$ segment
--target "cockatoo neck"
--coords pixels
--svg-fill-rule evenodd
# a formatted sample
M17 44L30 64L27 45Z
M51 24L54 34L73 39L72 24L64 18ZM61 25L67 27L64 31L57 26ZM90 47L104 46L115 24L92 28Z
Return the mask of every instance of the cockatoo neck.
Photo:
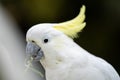
M55 42L56 40L58 43L59 44L55 44L47 47L45 45L45 49L43 46L43 49L42 49L44 53L44 57L40 60L44 68L55 68L53 69L60 67L64 64L68 64L69 66L69 63L73 62L73 58L75 62L76 61L80 61L75 59L81 59L79 58L84 59L85 59L85 55L76 52L81 52L84 50L76 44L73 40L67 37L62 36L65 38L58 38L60 37L56 38Z

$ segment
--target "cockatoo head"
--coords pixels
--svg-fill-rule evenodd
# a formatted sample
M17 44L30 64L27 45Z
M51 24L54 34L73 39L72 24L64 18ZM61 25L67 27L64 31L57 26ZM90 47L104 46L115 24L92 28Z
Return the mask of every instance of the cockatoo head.
M30 59L30 57L34 58L32 59L38 61L44 56L44 58L48 59L49 58L50 58L49 56L53 57L57 55L56 52L62 50L62 47L63 49L65 45L66 47L68 42L68 45L70 40L71 42L73 38L77 37L77 33L79 32L85 27L86 23L84 22L85 16L85 7L84 5L81 9L81 10L78 16L75 18L69 21L61 23L56 24L52 23L50 23L38 24L30 28L27 33L26 38L27 42L26 51L27 55Z
M50 24L44 23L46 24L40 24L36 25L29 29L26 36L27 42L26 52L29 58L32 57L34 58L32 59L39 61L43 55L44 51L47 51L45 50L49 51L51 47L52 48L54 49L56 47L53 47L57 44L58 46L59 42L58 44L59 41L57 40L55 40L61 36L65 36L63 33L53 28L53 26L56 24Z

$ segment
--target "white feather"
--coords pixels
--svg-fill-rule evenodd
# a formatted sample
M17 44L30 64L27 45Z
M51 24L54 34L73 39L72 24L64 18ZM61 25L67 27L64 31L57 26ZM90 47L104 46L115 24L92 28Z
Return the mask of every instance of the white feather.
M120 78L119 76L113 67L107 62L106 61L91 54L79 46L70 38L63 33L54 29L52 26L54 25L52 24L50 25L46 24L42 25L40 24L38 25L33 27L28 31L27 36L28 41L34 40L38 46L39 45L41 47L44 53L44 56L40 61L45 69L46 73L46 79L49 80L120 80ZM49 39L49 41L48 43L44 43L43 41L45 38Z

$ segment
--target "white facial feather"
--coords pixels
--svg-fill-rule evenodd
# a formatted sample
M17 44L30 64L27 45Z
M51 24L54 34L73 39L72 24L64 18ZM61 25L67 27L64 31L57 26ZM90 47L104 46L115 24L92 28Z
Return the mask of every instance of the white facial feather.
M47 66L49 62L49 65L53 65L57 63L59 63L55 61L64 60L64 58L69 57L67 56L72 56L70 57L69 58L76 56L75 55L74 53L73 55L69 49L69 53L65 53L66 51L66 49L68 46L73 49L74 48L76 48L78 50L75 46L77 44L74 44L73 40L67 36L63 33L57 30L52 27L54 24L40 24L33 26L27 33L27 41L31 41L30 42L34 41L37 45L41 47L43 51L47 61ZM48 39L48 43L44 43L44 41L43 43L44 39ZM67 59L69 60L71 59ZM71 55L68 55L69 54Z
M53 28L52 28L54 24L39 24L37 25L36 25L30 28L27 33L26 38L27 41L35 40L35 42L39 42L40 44L40 42L43 43L40 41L43 41L41 40L47 37L50 37L61 34L61 32L56 30ZM55 32L56 34L54 34ZM56 33L56 32L57 32L58 33Z

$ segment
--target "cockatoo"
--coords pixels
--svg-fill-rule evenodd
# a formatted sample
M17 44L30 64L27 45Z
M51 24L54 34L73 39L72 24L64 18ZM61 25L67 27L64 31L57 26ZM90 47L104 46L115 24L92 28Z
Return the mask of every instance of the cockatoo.
M78 16L72 20L61 23L46 23L38 24L34 26L29 29L26 35L27 46L26 47L27 55L28 53L30 58L31 57L34 59L32 60L40 61L45 70L45 74L46 80L120 80L120 78L118 74L111 64L110 64L101 58L95 56L85 50L72 40L78 36L77 33L79 32L85 27L86 23L84 22L85 18L85 6L83 5Z

